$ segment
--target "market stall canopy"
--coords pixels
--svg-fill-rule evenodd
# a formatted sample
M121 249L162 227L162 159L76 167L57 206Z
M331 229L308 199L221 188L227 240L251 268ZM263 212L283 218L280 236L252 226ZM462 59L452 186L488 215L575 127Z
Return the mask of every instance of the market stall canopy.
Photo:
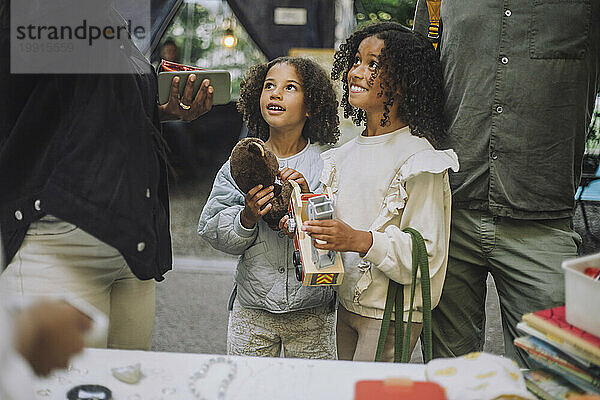
M335 39L335 0L226 0L240 22L262 52L270 59L280 56L287 55L290 48L333 48ZM183 0L151 0L151 42L140 45L142 53L149 57L160 42L165 30L183 2Z
M289 49L294 47L305 48L333 48L335 39L335 0L228 0L227 1L234 13L261 51L270 59L288 54Z

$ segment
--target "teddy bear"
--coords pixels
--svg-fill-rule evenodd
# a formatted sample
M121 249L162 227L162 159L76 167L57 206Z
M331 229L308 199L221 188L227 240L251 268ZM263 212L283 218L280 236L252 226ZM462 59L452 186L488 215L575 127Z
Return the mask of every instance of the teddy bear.
M245 138L238 142L232 151L230 158L230 171L233 179L241 191L245 194L260 183L263 187L274 186L273 192L274 196L270 202L272 206L268 213L263 216L263 220L273 229L279 229L279 222L284 215L288 212L288 207L291 195L293 191L291 184L287 181L281 184L275 182L279 171L279 164L276 155L267 147L263 141L257 138Z

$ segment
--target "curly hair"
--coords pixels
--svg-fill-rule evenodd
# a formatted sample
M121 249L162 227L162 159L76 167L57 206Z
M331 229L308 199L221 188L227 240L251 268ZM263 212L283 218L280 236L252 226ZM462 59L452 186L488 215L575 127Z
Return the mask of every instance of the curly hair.
M385 127L389 122L390 106L398 100L398 117L409 126L413 135L427 138L434 147L443 139L446 134L443 110L443 84L441 63L431 43L422 35L394 22L381 22L367 25L356 31L343 43L335 54L331 77L335 80L341 80L343 85L343 96L341 102L344 109L344 117L350 117L357 126L366 121L365 111L354 107L349 102L349 89L347 77L352 66L360 43L367 37L375 36L383 41L384 45L378 58L379 67L374 74L380 76L380 85L384 106L384 113L380 124Z
M335 91L327 73L316 62L306 58L296 57L279 57L267 63L252 66L245 75L240 85L240 95L237 105L238 110L247 126L251 136L259 138L265 142L269 137L269 126L263 118L260 109L260 98L264 82L268 72L275 64L285 63L294 67L299 76L304 94L304 103L307 108L309 115L302 132L302 136L313 143L326 144L335 144L340 136L338 111L338 104Z

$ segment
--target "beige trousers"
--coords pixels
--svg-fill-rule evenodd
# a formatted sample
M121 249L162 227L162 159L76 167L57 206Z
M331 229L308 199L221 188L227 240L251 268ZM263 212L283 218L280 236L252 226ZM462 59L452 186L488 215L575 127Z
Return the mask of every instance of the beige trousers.
M322 306L284 313L271 313L264 310L241 307L236 298L229 316L227 343L227 355L237 355L271 357L279 357L283 346L284 356L288 358L330 359L336 359L335 336L335 311L328 306Z
M48 214L42 219L31 224L23 243L12 261L0 276L0 296L22 296L26 297L67 295L84 300L106 314L109 319L109 332L103 343L94 344L99 347L146 350L150 349L155 308L155 284L154 280L142 281L135 277L118 251L72 224L66 222Z
M337 331L337 348L339 360L370 361L374 361L381 327L382 320L363 316L348 311L340 304L338 308ZM393 321L391 321L382 356L382 361L389 362L393 362L394 356L394 328ZM412 354L422 329L422 324L413 322L411 328L410 353Z

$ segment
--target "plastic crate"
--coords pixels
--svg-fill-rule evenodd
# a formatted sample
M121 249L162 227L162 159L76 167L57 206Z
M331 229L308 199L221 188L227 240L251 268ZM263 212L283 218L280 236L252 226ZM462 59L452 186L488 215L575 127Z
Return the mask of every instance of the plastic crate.
M600 338L600 281L594 279L584 274L585 269L589 267L600 268L600 253L569 260L565 260L562 264L565 274L565 286L566 318L567 322Z

